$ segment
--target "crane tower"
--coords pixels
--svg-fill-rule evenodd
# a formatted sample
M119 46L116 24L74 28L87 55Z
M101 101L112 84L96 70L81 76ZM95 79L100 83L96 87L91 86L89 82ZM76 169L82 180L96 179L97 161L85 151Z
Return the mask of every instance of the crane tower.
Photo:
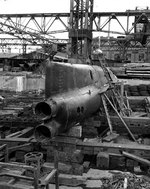
M93 10L93 0L70 0L70 22L69 37L71 45L71 49L70 47L71 53L71 57L81 57L84 59L85 59L91 55L92 34L92 30L93 26L92 22L93 22L92 18Z

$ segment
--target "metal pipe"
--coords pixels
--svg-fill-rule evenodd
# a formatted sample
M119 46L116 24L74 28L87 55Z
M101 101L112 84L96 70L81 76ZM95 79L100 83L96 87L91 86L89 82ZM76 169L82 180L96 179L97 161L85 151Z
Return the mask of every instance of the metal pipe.
M122 155L126 157L134 160L140 163L150 166L150 161L146 159L140 157L124 151L120 152L122 153Z

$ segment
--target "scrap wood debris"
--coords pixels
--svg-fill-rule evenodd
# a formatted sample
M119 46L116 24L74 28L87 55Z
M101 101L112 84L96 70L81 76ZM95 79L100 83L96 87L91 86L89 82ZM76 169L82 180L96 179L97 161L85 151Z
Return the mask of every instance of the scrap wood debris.
M102 188L103 189L150 189L150 178L147 176L143 175L139 175L133 174L129 172L121 172L115 171L117 172L112 171L112 172L114 176L111 178L105 178L101 179L102 183L103 183Z

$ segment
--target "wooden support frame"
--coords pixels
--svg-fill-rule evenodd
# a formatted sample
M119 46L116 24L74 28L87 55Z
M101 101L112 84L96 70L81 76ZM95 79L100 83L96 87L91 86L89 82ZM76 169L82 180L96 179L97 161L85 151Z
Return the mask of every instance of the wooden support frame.
M120 119L126 128L128 132L133 140L133 141L137 141L136 140L134 136L125 122L117 110L114 106L109 99L105 93L104 95L105 97L108 101L114 110L117 114Z

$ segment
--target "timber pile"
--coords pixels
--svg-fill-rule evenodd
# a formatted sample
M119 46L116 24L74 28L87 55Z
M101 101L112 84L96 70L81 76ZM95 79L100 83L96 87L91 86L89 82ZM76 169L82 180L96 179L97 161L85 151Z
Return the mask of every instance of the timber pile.
M150 96L150 85L140 84L142 85L135 85L133 86L129 85L125 85L125 88L123 88L127 91L127 95L130 96Z
M111 67L111 69L115 75L119 78L145 78L149 79L150 77L150 64L148 63L130 63L128 64L123 65L125 66L117 67Z

